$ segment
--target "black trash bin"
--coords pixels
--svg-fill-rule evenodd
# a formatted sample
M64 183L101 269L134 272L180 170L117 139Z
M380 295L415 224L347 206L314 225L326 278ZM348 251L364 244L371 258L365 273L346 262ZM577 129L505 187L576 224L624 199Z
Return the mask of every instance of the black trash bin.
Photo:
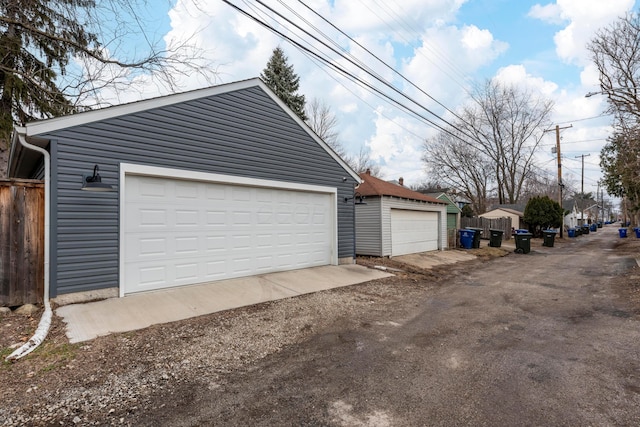
M473 248L476 249L480 247L480 240L483 230L482 228L472 227L465 227L466 229L475 231L473 238Z
M501 247L501 244L504 231L495 229L490 229L490 239L489 246L498 248Z
M519 233L514 236L515 240L516 247L515 252L521 254L526 254L530 252L530 246L532 234L530 233Z
M549 247L553 247L554 243L555 237L557 233L555 230L542 230L543 236L543 246Z
M582 234L589 234L590 230L590 228L588 224L583 224L581 228L582 228Z

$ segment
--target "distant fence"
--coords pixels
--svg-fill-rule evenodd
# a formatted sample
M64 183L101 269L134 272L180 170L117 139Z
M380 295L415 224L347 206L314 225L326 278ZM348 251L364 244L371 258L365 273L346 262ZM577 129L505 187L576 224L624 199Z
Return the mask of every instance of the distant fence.
M44 186L42 181L10 179L11 180L0 180L0 306L15 306L30 303L42 303L44 284Z
M512 223L511 218L497 218L489 219L491 218L473 217L472 218L466 217L462 217L460 222L461 224L461 228L470 227L483 228L482 238L488 239L490 235L490 229L503 230L503 240L507 240L511 238L512 228Z

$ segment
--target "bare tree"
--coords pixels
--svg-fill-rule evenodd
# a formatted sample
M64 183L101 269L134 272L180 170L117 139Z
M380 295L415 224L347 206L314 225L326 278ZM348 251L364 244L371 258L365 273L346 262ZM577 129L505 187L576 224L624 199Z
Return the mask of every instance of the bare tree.
M607 95L611 112L617 113L622 119L629 115L640 119L640 16L636 13L629 13L610 25L597 31L594 37L587 46L593 61L599 72L599 79L602 92Z
M373 161L369 151L362 145L357 154L354 156L348 154L346 149L339 139L339 134L337 130L338 122L336 117L327 104L318 99L314 98L306 107L307 123L311 129L333 149L352 169L358 173L363 173L369 171L371 175L378 177L381 175L381 167Z
M464 120L459 123L460 127L473 137L478 147L492 162L497 194L499 203L517 203L521 196L526 180L534 174L534 155L544 135L544 130L548 125L553 103L541 96L533 94L531 90L517 88L513 86L506 86L496 81L487 81L484 88L478 90L472 98L474 102L465 108L462 115Z
M592 59L598 70L601 90L607 97L610 112L614 114L614 132L601 152L601 164L604 174L604 183L608 193L623 198L623 210L629 210L631 215L637 216L634 221L638 223L637 215L640 210L640 131L638 124L640 117L640 16L636 13L629 13L609 26L599 30L588 46Z
M356 156L348 158L346 161L350 165L352 169L358 173L363 173L367 172L371 175L377 177L381 177L382 173L381 168L379 164L375 163L371 156L370 150L365 147L366 146L361 146Z
M462 108L461 113L450 130L441 132L437 137L427 141L423 159L436 177L450 180L453 187L459 188L469 198L474 201L474 211L481 213L490 192L494 193L498 203L518 203L524 194L527 181L535 176L535 160L534 155L542 139L544 130L548 123L553 103L545 98L535 95L529 90L506 86L496 81L489 81L473 95L470 103ZM448 160L446 172L438 172L438 161ZM458 166L455 165L453 155L460 156ZM468 169L464 171L456 171L456 169ZM467 194L473 190L476 194ZM441 153L433 147L438 147Z
M482 213L486 211L491 182L492 170L490 159L480 151L450 134L443 132L425 142L423 158L427 173L431 178L446 187L450 187L470 200L474 212Z
M316 134L322 139L339 155L344 159L346 158L346 151L339 139L337 128L338 122L336 117L327 104L315 97L306 107L307 123Z

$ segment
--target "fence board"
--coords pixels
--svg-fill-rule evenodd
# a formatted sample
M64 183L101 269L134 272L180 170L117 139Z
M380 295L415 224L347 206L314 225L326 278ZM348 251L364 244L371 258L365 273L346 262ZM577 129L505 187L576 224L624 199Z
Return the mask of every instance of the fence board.
M489 239L490 235L490 229L503 230L503 241L511 239L512 229L511 218L506 217L504 218L493 218L471 217L473 218L465 217L461 217L461 228L470 227L483 228L482 237L484 239Z
M10 180L0 180L0 306L14 306L30 303L42 303L44 283L44 187L41 181L12 179Z

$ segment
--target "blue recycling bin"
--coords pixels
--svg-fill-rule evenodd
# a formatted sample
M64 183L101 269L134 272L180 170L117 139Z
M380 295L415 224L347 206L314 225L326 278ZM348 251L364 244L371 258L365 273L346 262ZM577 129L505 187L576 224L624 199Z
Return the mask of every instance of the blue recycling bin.
M571 238L575 238L576 236L576 229L574 228L570 228L566 231L568 231L568 237Z
M640 238L640 227L635 227L634 230L637 238Z
M597 225L596 223L592 223L591 225L590 223L590 231L592 232L596 232L597 230Z
M627 228L620 228L618 229L619 233L619 237L622 238L626 238L627 236Z
M461 229L459 230L460 236L460 242L462 247L466 249L472 249L475 232L474 230L465 229Z
M466 229L474 231L475 233L473 237L472 248L476 249L480 248L480 239L482 235L483 230L482 228L474 227L465 227Z

